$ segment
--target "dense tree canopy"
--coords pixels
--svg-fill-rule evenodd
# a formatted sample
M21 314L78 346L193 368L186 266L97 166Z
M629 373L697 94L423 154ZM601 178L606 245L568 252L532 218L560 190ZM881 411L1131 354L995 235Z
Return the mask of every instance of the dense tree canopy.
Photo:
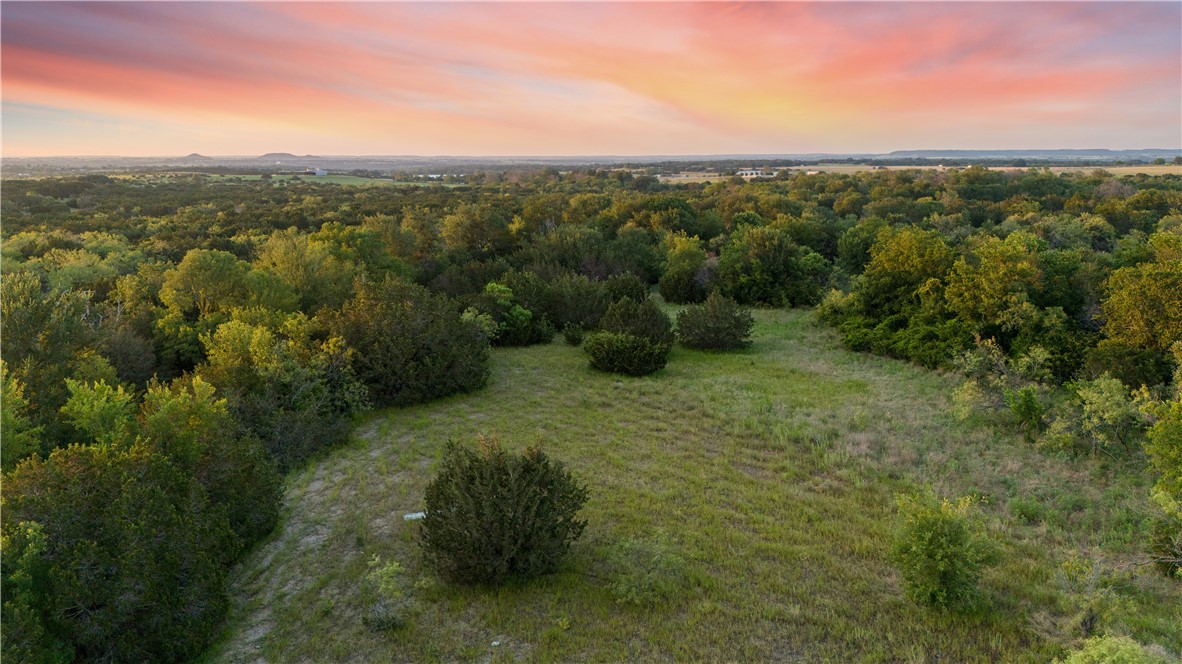
M535 343L563 328L589 331L593 366L644 374L664 366L674 339L666 313L647 296L654 285L669 303L701 302L714 292L756 306L814 306L851 347L943 368L987 342L1015 375L1072 383L1092 420L1071 435L1117 436L1096 404L1116 404L1134 439L1140 430L1162 492L1178 500L1176 346L1182 337L1182 178L975 168L780 175L774 179L669 185L643 169L506 169L468 174L458 186L343 186L297 180L151 174L5 180L0 202L4 223L0 308L2 351L4 656L15 661L180 660L198 653L223 615L226 566L276 522L279 475L348 437L353 415L371 406L408 404L481 388L489 378L489 343ZM1030 404L1041 393L1028 383L1025 402L1010 383L1010 402ZM1147 406L1141 416L1129 391L1144 386Z

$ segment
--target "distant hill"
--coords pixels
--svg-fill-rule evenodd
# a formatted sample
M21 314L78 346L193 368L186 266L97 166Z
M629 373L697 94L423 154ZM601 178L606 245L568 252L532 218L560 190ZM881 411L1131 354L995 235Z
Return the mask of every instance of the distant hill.
M1122 150L1096 149L1073 149L1027 150L908 150L894 151L884 156L891 158L971 159L1013 159L1017 158L1055 160L1119 160L1169 158L1182 154L1182 150L1174 149L1144 149Z

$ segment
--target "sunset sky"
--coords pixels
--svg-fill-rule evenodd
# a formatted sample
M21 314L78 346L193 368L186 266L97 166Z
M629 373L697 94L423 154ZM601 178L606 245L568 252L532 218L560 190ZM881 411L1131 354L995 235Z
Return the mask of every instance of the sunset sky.
M1182 148L1182 2L1127 3L575 3L3 3L1 9L3 155L255 155L273 151L331 155L617 155L845 152L884 152L897 149L1084 148Z

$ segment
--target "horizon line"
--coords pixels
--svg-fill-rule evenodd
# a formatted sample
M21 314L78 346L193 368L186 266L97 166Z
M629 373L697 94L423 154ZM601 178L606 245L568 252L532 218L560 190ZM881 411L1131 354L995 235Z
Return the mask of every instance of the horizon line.
M883 152L826 152L822 151L804 152L731 153L623 154L490 154L486 155L468 154L351 154L339 153L301 154L279 151L256 154L228 154L210 155L194 152L182 155L72 154L0 155L0 160L55 159L96 159L109 158L132 159L176 159L195 158L218 159L258 159L272 156L294 158L359 158L382 159L611 159L661 158L684 159L750 158L772 158L828 156L868 157L893 155L901 153L943 152L1001 153L1014 152L1040 153L1063 152L1182 152L1182 148L1143 147L1137 148L1093 148L1061 147L1057 148L934 148L899 149Z

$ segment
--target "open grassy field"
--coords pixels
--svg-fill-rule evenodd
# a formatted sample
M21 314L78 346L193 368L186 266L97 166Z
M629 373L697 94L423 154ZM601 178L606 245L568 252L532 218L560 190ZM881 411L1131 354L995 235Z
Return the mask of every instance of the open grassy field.
M1167 164L1163 165L1146 164L1142 165L1075 166L1050 166L1050 171L1057 174L1066 173L1088 173L1098 170L1104 170L1116 176L1141 174L1154 175L1182 175L1182 165ZM792 170L815 171L834 173L854 173L875 170L876 166L865 164L819 164ZM938 165L929 166L885 166L884 170L942 170L946 168ZM988 166L989 170L1010 171L1025 171L1032 167Z
M722 355L675 348L667 369L647 378L622 378L590 370L583 350L561 344L494 351L491 383L479 393L374 414L358 428L352 443L290 478L282 521L271 539L258 547L234 573L228 626L205 660L238 662L501 661L840 661L1048 662L1081 639L1089 605L1097 627L1182 653L1182 587L1137 564L1145 532L1147 483L1139 473L1100 462L1049 457L1029 447L1009 426L955 420L948 399L957 378L896 361L848 352L806 311L759 311L753 348ZM495 590L448 587L431 579L418 558L415 523L401 518L420 509L422 492L448 438L471 443L478 433L496 435L511 450L540 441L552 457L563 460L592 491L583 513L590 525L560 573ZM990 607L977 616L944 615L920 608L904 597L898 575L887 559L896 495L930 484L943 495L977 495L1004 557L981 581ZM607 551L618 540L660 533L674 541L687 561L690 583L677 597L652 609L618 605L608 591ZM361 622L376 597L364 578L373 554L402 563L411 606L406 629L371 632Z

